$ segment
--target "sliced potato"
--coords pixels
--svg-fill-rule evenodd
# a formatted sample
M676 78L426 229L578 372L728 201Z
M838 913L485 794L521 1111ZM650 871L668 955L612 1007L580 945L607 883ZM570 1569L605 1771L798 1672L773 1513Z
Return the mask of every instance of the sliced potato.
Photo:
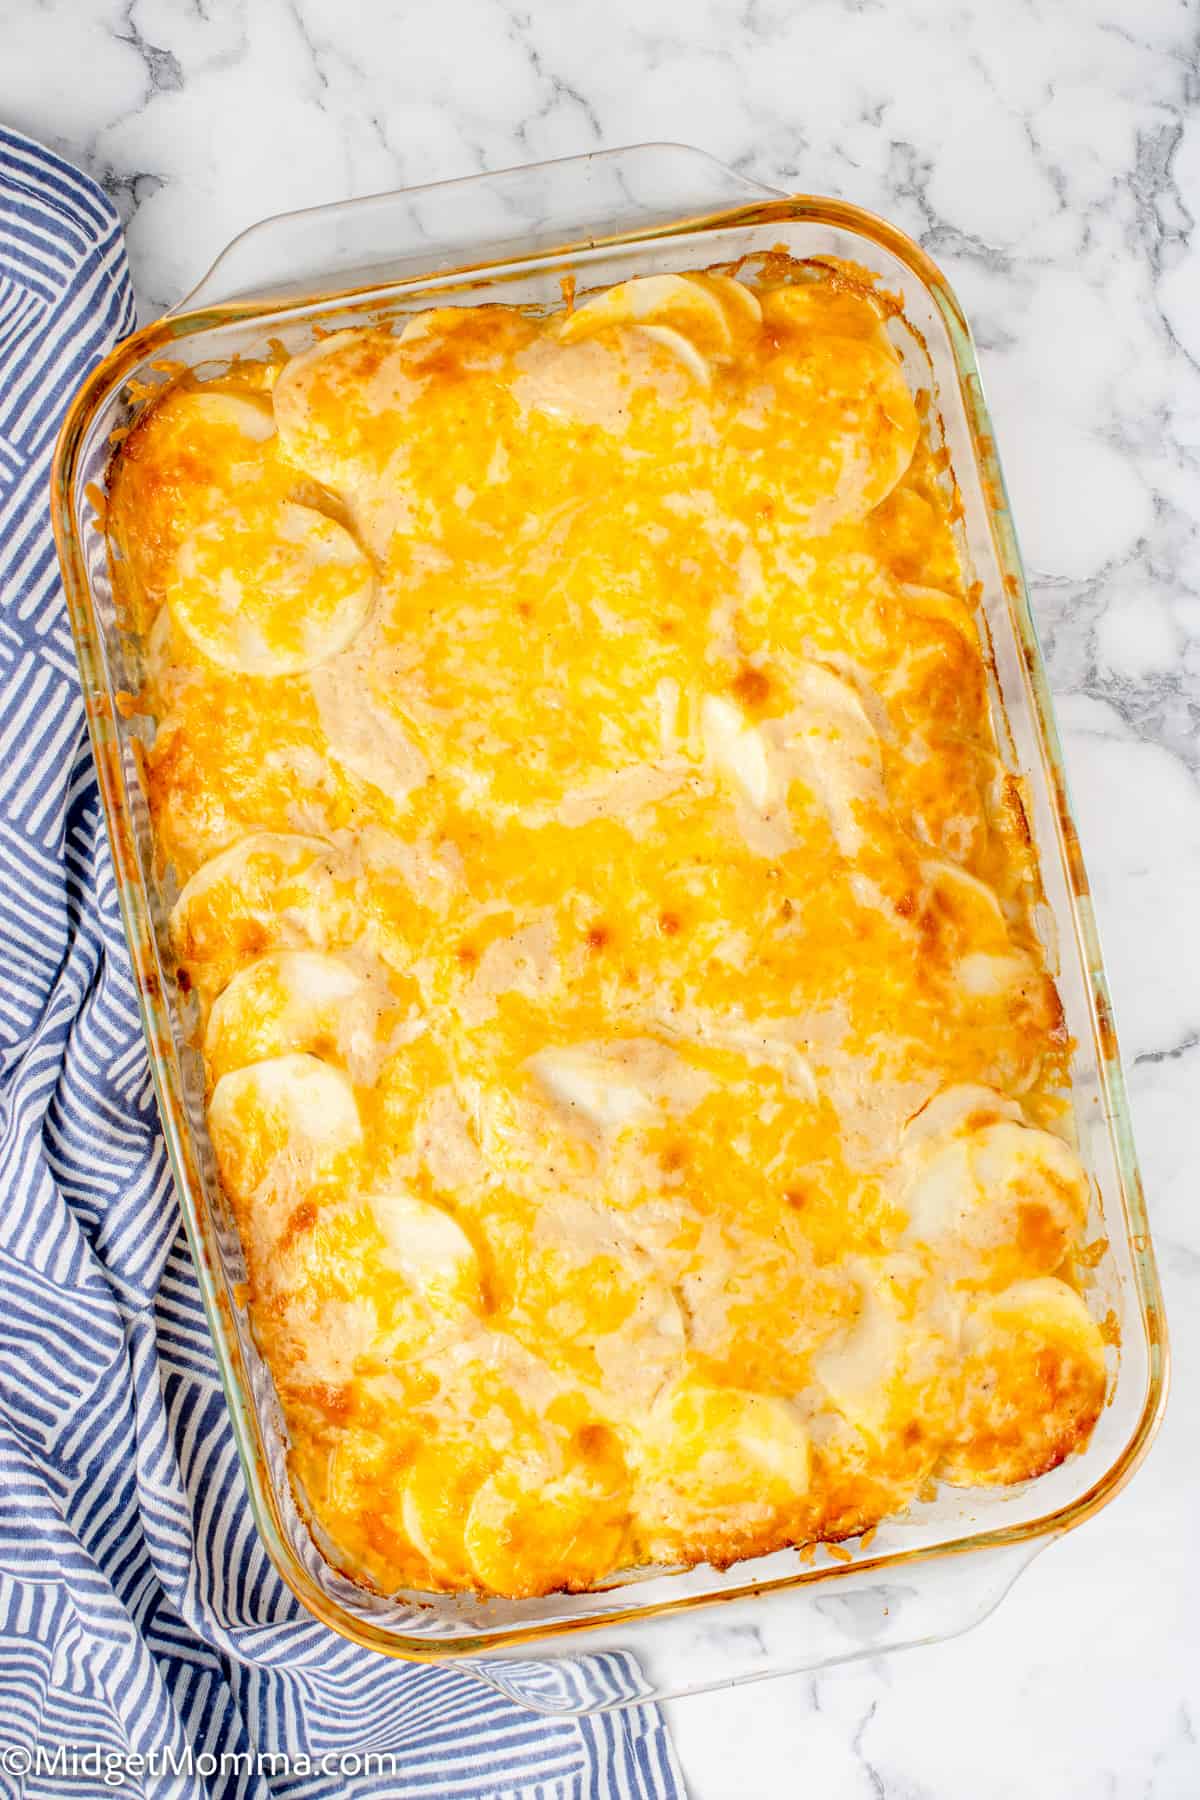
M457 1222L446 1210L406 1192L394 1190L370 1194L365 1201L384 1240L383 1262L401 1273L435 1310L449 1314L479 1304L479 1265L473 1245Z
M1008 943L1007 923L997 895L989 885L956 863L946 859L925 859L921 865L921 873L947 917L960 928L965 938L973 942L987 939L1006 947Z
M224 516L253 492L273 485L281 476L275 453L273 416L269 397L249 389L238 391L206 384L171 387L136 426L128 453L115 464L111 514L114 529L145 609L138 628L147 629L162 600L180 543L203 522Z
M342 331L320 341L307 351L291 358L280 371L273 390L273 405L281 452L294 466L320 480L337 486L348 469L352 470L361 450L361 433L364 413L363 380L379 363L380 343L368 331Z
M611 326L637 325L664 328L685 338L702 359L727 353L732 345L732 332L723 299L696 276L664 274L638 277L622 282L583 303L563 318L557 329L561 342L571 344Z
M1047 1472L1087 1441L1105 1401L1106 1375L1103 1336L1080 1296L1058 1278L1043 1276L1025 1280L975 1303L963 1326L962 1395L957 1434L945 1455L939 1472L952 1484L1011 1484Z
M707 389L712 375L707 360L689 337L670 326L626 324L565 341L556 334L542 334L520 353L511 391L517 405L571 430L592 426L618 435L633 446L662 431L665 413L672 413L699 388Z
M498 1460L498 1455L481 1442L435 1439L420 1450L405 1482L402 1506L403 1528L414 1547L425 1560L435 1581L452 1590L474 1586L475 1574L465 1547L465 1530L474 1497Z
M209 1131L224 1184L234 1198L248 1204L264 1186L303 1198L309 1190L341 1171L348 1155L361 1143L362 1129L353 1087L344 1075L314 1056L293 1052L229 1072L216 1084L208 1111Z
M204 521L181 542L166 589L173 622L195 650L222 668L259 678L294 675L316 667L345 649L361 630L374 598L374 576L371 564L349 532L326 514L290 501L271 501Z
M628 1039L595 1044L557 1046L537 1052L528 1065L542 1089L574 1121L603 1135L612 1135L692 1110L703 1098L710 1085L709 1078L676 1051L651 1039Z
M413 346L455 331L470 316L469 309L450 307L431 307L407 319L398 335L398 342Z
M707 764L724 778L750 807L765 819L785 800L793 780L801 778L826 809L838 845L848 857L854 855L862 842L863 822L858 813L862 805L882 806L885 800L878 736L851 684L816 662L799 659L791 672L793 708L785 717L756 726L726 696L705 696L701 705L701 729Z
M307 1369L341 1367L340 1381L360 1374L377 1396L406 1366L475 1335L482 1306L478 1264L472 1246L449 1215L433 1204L401 1192L361 1194L348 1176L345 1183L294 1205L273 1206L260 1190L243 1233L262 1253L256 1268L260 1290L268 1289L287 1306L300 1358Z
M813 1359L812 1372L839 1424L840 1450L830 1452L832 1467L877 1465L878 1474L913 1491L931 1467L953 1424L953 1398L959 1310L941 1282L930 1283L917 1256L895 1252L885 1260L857 1258L849 1268L859 1287L858 1316Z
M1086 1221L1090 1191L1087 1175L1076 1153L1058 1137L1011 1115L1011 1104L999 1096L1000 1111L985 1089L981 1104L957 1117L948 1114L941 1130L920 1127L924 1114L917 1117L915 1137L907 1134L903 1153L907 1169L901 1201L908 1213L907 1242L934 1246L943 1255L956 1249L966 1258L968 1268L993 1284L1051 1272L1060 1266Z
M973 999L980 1001L1019 996L1039 974L1031 958L1022 952L994 953L981 951L968 953L958 959L955 965L955 979L962 992Z
M961 1129L969 1129L976 1124L987 1124L1004 1119L1022 1122L1024 1117L1019 1103L995 1089L978 1084L960 1083L944 1089L931 1096L908 1121L903 1131L903 1145L906 1150Z
M289 360L279 372L273 395L281 454L288 462L334 490L351 506L364 533L371 534L370 514L382 501L394 503L414 408L438 404L438 376L448 373L443 348L460 368L488 369L532 334L533 328L518 312L499 306L430 308L408 320L398 334L369 330L338 332ZM373 541L383 553L389 533L381 529Z
M740 283L728 277L689 274L636 277L590 299L560 320L556 334L561 346L577 345L604 332L623 328L664 347L685 366L696 381L705 388L711 385L713 366L732 354L736 341L758 328L762 316L755 296Z
M838 846L846 856L853 857L862 845L864 829L862 807L882 808L885 802L879 739L856 691L849 683L817 662L805 661L798 665L793 677L801 704L791 719L786 748L824 806Z
M1023 1209L1034 1209L1055 1215L1064 1238L1079 1230L1085 1222L1090 1194L1087 1174L1077 1154L1060 1138L1045 1130L999 1121L976 1132L974 1154L977 1179L987 1194L1008 1193L1018 1209L1017 1234L1041 1242L1043 1231L1042 1221L1021 1216ZM1042 1247L1058 1259L1054 1244Z
M717 296L723 308L732 333L757 331L761 326L763 317L761 304L756 294L737 278L722 274L711 273L691 279L699 281Z
M648 325L637 328L642 342L648 340L664 348L682 364L700 385L707 387L711 381L711 371L708 361L689 336L669 326L654 326Z
M860 1285L861 1302L857 1318L837 1340L814 1359L814 1373L835 1409L849 1422L877 1435L886 1427L893 1412L899 1380L905 1361L910 1325L904 1309L886 1276L863 1280Z
M633 1500L635 1522L643 1553L653 1560L669 1560L701 1533L727 1534L731 1543L754 1536L780 1509L796 1505L807 1493L810 1476L810 1436L798 1412L787 1401L737 1388L716 1388L688 1380L665 1393L651 1411L638 1445L639 1477Z
M756 811L765 811L771 798L773 773L771 757L762 730L745 718L739 707L723 696L705 695L701 705L701 727L706 759L710 767L727 781Z
M203 1045L212 1080L233 1069L286 1052L305 1051L324 1056L332 1051L343 1064L357 1060L366 1043L355 1043L371 1033L373 1008L366 1003L366 982L340 958L312 950L281 950L261 958L239 971L213 1004Z
M926 888L922 911L923 928L929 932L935 955L929 959L931 969L938 969L951 983L956 994L983 1005L997 1000L1016 1005L1040 981L1036 961L1026 949L1012 942L1007 919L997 894L989 885L953 861L927 859L920 865Z
M610 1467L578 1462L559 1475L535 1459L513 1459L487 1478L475 1492L466 1521L463 1544L477 1582L488 1591L514 1597L585 1587L613 1569L619 1561L627 1513L628 1480L618 1454Z
M236 394L220 390L212 391L201 388L180 397L180 412L190 437L196 428L215 432L228 431L236 433L253 442L264 443L275 434L275 424L270 400L266 395Z
M764 363L758 393L735 417L727 437L734 488L755 502L760 494L776 493L784 476L787 505L778 509L779 523L821 536L842 521L863 519L891 492L911 462L919 437L920 419L900 361L877 313L867 300L817 284L796 284L760 295L763 318L775 347Z
M339 855L325 839L299 834L264 832L249 834L202 865L182 888L170 917L171 938L177 955L194 980L208 978L214 987L222 986L240 962L274 949L307 947L324 948L347 932L353 909L353 882L341 871Z
M799 1047L804 1038L803 1027L798 1021L768 1016L752 1018L724 1017L695 1007L684 1021L664 1021L663 1026L681 1040L716 1049L730 1051L743 1058L751 1067L766 1067L776 1071L793 1097L814 1105L819 1099L820 1091L810 1058Z
M605 1134L652 1122L657 1114L654 1099L637 1080L616 1061L590 1049L566 1047L538 1052L531 1066L542 1088L565 1109Z

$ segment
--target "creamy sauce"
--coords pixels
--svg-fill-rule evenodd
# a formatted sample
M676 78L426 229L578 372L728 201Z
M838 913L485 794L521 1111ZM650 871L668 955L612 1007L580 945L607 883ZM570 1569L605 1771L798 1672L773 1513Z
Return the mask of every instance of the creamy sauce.
M171 930L206 1023L210 1134L247 1251L253 1328L280 1390L297 1476L327 1542L376 1585L538 1592L589 1584L639 1560L717 1560L862 1530L941 1474L958 1481L1013 1481L1051 1466L1087 1436L1104 1393L1103 1347L1071 1280L1088 1204L1087 1178L1057 1125L1068 1045L1030 916L1037 882L1015 788L997 760L983 665L942 488L878 300L846 271L812 275L771 258L756 289L722 275L653 276L539 322L502 308L440 308L395 329L338 334L283 365L245 363L220 382L180 381L121 447L109 511L124 605L148 639L149 797L161 852L183 883Z

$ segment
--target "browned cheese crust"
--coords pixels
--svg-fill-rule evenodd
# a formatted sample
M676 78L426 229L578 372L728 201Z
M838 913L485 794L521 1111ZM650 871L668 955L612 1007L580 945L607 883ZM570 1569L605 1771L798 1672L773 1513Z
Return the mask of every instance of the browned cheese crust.
M715 1562L865 1530L932 1482L1009 1483L1048 1469L1087 1439L1105 1396L1104 1344L1072 1277L1090 1192L1062 1118L1069 1044L1031 916L1040 891L1018 786L997 755L984 653L955 546L952 493L889 335L887 304L846 273L771 261L751 273L646 277L544 318L501 307L445 308L166 390L115 454L108 524L124 615L146 642L147 784L160 855L182 886L172 922L180 979L200 1000L212 1141L245 1249L252 1325L283 1402L296 1488L343 1567L376 1587L528 1594L590 1585L634 1564Z

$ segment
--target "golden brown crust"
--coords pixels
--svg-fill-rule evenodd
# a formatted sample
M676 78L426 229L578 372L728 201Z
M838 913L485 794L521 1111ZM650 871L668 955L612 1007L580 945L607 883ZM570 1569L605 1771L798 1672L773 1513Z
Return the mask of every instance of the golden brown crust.
M954 545L954 499L887 334L890 304L839 267L802 270L775 256L737 283L724 272L632 282L540 322L505 308L442 309L204 382L181 376L116 450L108 524L124 615L145 641L143 706L157 722L144 773L160 854L183 886L172 924L181 980L201 1004L213 1145L247 1254L249 1311L289 1423L293 1477L323 1538L354 1576L379 1586L531 1593L588 1586L637 1561L714 1562L864 1531L940 1478L997 1482L1037 1474L1087 1438L1104 1393L1103 1341L1069 1284L1087 1213L1087 1177L1054 1126L1068 1063L1061 1009L1032 924L1038 877L1018 787L996 752L986 657Z

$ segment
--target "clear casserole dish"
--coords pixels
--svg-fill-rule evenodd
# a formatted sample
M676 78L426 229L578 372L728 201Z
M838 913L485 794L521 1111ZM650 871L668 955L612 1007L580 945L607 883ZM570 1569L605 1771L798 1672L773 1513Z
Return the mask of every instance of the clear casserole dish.
M956 299L921 250L889 226L837 201L774 196L684 147L649 146L330 207L269 222L238 238L182 308L123 344L83 387L64 426L54 469L53 508L92 740L165 1135L258 1528L282 1577L317 1618L363 1645L403 1659L454 1662L541 1711L593 1709L831 1663L955 1633L986 1614L1036 1550L1111 1499L1143 1457L1163 1408L1166 1340L1107 992L1043 669L970 338ZM412 1603L371 1594L338 1573L321 1555L292 1497L279 1406L239 1298L245 1268L203 1126L204 1076L173 981L148 819L137 770L139 723L120 702L139 687L138 646L121 633L103 536L103 485L114 436L130 427L172 365L212 371L280 342L293 354L332 330L389 319L433 302L555 305L565 275L585 290L636 274L681 271L781 247L798 259L836 257L869 269L903 305L899 345L913 389L927 389L961 513L961 550L993 652L993 707L1005 762L1021 775L1046 898L1039 923L1075 1047L1071 1077L1076 1131L1094 1186L1088 1237L1107 1240L1091 1304L1117 1337L1108 1403L1086 1450L1025 1487L978 1493L948 1490L882 1526L869 1544L821 1551L807 1563L790 1550L716 1569L642 1575L595 1591L521 1601L430 1594ZM577 1656L628 1649L601 1702L575 1680Z

